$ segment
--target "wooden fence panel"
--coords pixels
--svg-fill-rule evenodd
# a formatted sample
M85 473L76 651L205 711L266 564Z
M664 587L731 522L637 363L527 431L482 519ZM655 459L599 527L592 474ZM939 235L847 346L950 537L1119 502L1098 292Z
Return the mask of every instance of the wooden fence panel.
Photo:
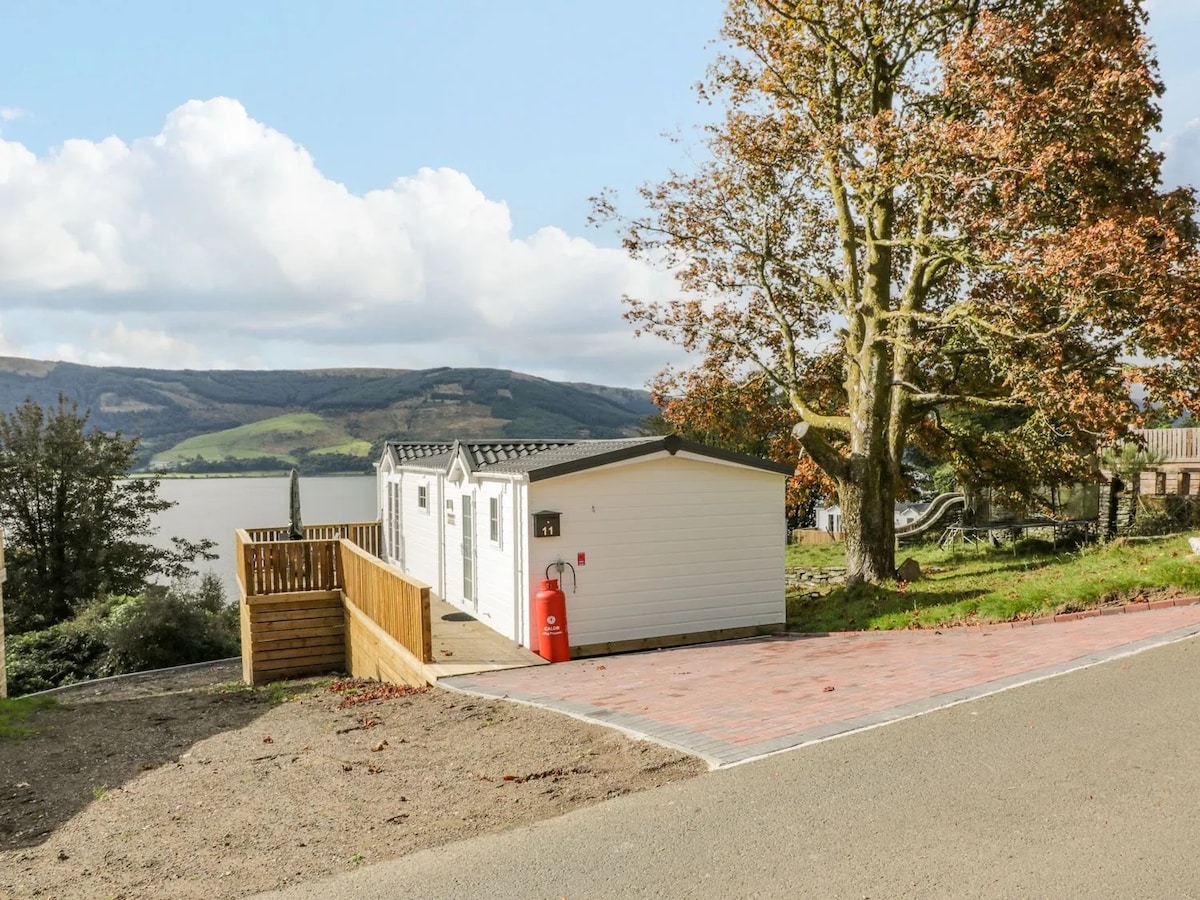
M249 597L301 591L326 591L342 587L335 540L320 540L253 542L251 533L240 530L237 534L237 565L240 585L244 594ZM252 540L242 540L243 534Z
M340 590L326 591L304 591L246 598L242 603L243 677L249 684L260 684L280 679L345 669L345 618Z
M309 525L304 527L304 539L309 540L349 540L372 555L379 556L381 547L381 523L377 521L371 522L339 523ZM290 540L290 525L245 529L248 542L282 542Z
M430 587L387 567L356 545L344 540L339 545L344 590L348 598L369 618L422 662L432 662L432 633L430 617Z

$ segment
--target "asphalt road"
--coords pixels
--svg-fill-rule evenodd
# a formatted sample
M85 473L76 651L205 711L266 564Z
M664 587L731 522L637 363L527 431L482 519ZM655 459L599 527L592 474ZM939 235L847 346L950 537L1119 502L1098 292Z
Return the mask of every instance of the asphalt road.
M268 896L279 898L610 898L805 897L836 898L1200 898L1200 639L1195 638L915 718L580 810L533 826L481 837L360 869L345 876Z

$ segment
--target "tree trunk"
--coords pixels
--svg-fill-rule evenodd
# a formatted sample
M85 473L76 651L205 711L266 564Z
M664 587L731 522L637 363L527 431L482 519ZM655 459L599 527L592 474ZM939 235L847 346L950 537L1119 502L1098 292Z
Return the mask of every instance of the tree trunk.
M872 465L861 461L859 465L851 465L853 474L838 485L847 560L847 585L893 579L895 572L895 534L894 517L895 491L890 477L891 467L886 460L879 460ZM862 477L864 473L870 473L876 477Z

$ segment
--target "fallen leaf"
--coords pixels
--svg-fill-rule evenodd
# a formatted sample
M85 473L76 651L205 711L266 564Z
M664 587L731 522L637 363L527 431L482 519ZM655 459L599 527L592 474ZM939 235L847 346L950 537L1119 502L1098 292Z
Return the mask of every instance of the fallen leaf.
M823 687L823 692L831 692L835 690L835 687L831 685L825 685L827 686Z
M375 745L371 747L371 752L379 752L389 746L387 739L381 741Z
M273 738L269 735L263 737L262 742L266 744L273 743Z

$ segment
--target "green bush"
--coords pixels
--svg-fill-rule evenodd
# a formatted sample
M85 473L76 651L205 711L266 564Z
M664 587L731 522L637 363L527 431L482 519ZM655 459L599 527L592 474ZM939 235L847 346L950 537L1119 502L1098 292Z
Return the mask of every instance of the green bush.
M107 648L95 635L77 626L73 620L40 630L9 637L6 647L7 688L12 697L99 677L104 673L104 659Z
M51 627L10 637L7 647L6 668L10 695L16 696L104 676L115 675L236 656L240 651L237 608L227 603L219 579L208 574L198 584L187 580L168 587L151 584L141 595L108 597L87 606L75 618Z
M100 621L100 638L106 647L105 667L111 675L160 668L235 656L240 652L237 610L225 602L219 581L206 575L197 590L188 585L171 587L151 586L142 594L119 603Z

